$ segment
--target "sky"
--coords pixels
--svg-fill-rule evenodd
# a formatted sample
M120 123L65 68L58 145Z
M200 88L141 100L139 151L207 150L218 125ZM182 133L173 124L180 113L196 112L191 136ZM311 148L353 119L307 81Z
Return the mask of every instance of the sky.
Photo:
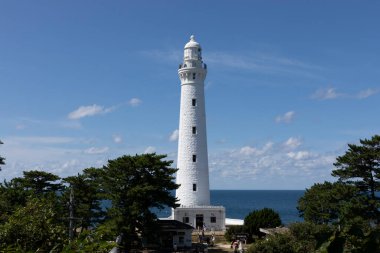
M203 48L203 61L209 66L205 85L210 184L211 189L305 189L316 183L335 180L331 175L336 157L345 153L348 144L380 133L380 1L226 1L116 1L83 0L51 1L18 1L0 0L0 117L0 155L7 158L0 174L0 181L11 179L22 175L22 171L43 170L65 177L74 175L89 167L99 167L120 156L154 152L167 155L176 167L179 117L180 83L177 71L183 57L183 48L192 33Z

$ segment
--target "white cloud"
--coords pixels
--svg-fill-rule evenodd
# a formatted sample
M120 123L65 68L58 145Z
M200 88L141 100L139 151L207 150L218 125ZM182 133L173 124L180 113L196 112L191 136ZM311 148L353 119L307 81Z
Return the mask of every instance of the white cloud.
M355 94L341 93L337 93L336 89L334 88L329 88L325 89L318 89L311 97L311 98L321 100L326 100L339 98L354 99L364 99L374 95L380 92L380 89L374 89L370 88L362 90Z
M334 154L327 154L315 152L308 150L293 150L289 153L289 147L282 142L275 143L268 142L260 148L249 146L244 146L240 148L227 150L217 153L211 153L209 157L209 164L211 176L211 185L217 184L217 187L236 189L241 188L270 189L301 189L307 187L316 182L320 182L326 180L331 180L331 171L338 151ZM289 142L294 148L300 141L294 138Z
M213 82L209 81L206 81L204 89L207 90L211 87L213 86Z
M294 75L315 76L314 71L321 69L321 67L309 64L296 59L293 59L281 56L276 56L272 54L263 53L249 54L251 55L221 52L206 52L204 57L210 65L214 64L220 67L234 68L243 70L270 73L290 74ZM145 56L161 62L172 63L180 63L183 59L183 51L177 50L151 50L140 52ZM206 83L206 89L210 85Z
M235 54L228 53L222 52L208 52L205 58L207 58L207 62L211 64L217 64L220 68L220 66L258 72L271 73L287 74L309 76L316 76L312 73L316 70L320 69L320 67L305 63L298 60L279 56L275 56L271 54L267 54L263 53L247 55Z
M3 153L7 160L7 164L2 167L2 177L9 179L22 175L22 171L29 170L43 170L51 172L53 169L61 168L63 174L59 175L68 175L69 170L64 170L63 165L65 163L70 159L76 159L83 151L76 149L70 149L57 146L48 146L52 144L43 142L38 145L36 143L14 142L7 141L6 146L4 145ZM89 164L81 159L81 166ZM84 167L76 167L74 166L70 169L83 169Z
M177 129L173 131L169 137L169 141L172 141L173 142L178 140L179 134L179 130Z
M113 135L113 141L116 143L121 143L123 140L121 136L119 135Z
M84 152L87 154L101 154L105 153L109 151L109 147L93 147L86 149Z
M27 127L23 124L17 124L16 127L17 130L22 130L26 128Z
M245 155L251 155L256 153L257 151L257 149L249 146L245 146L241 148L239 153Z
M150 153L154 153L156 150L156 148L152 146L148 146L144 151L143 153L147 154Z
M226 139L222 138L220 139L219 139L215 142L218 144L224 144L228 141Z
M138 98L133 98L131 99L130 99L128 103L130 103L128 104L134 107L139 106L142 102L143 101Z
M111 107L109 108L105 108L102 106L98 106L100 105L92 104L94 105L86 106L81 106L77 109L69 113L68 118L71 119L79 119L85 117L92 116L100 114L105 114L110 112L115 108Z
M161 62L163 61L173 63L178 63L182 61L183 53L183 51L177 50L151 50L147 51L141 51L140 53L145 56L151 58L152 58Z
M358 93L357 98L360 99L364 99L376 94L380 91L380 89L373 89L370 88L363 90Z
M277 116L275 120L278 123L289 123L294 119L295 113L294 111L289 111L282 115Z
M273 147L274 143L272 142L267 142L264 146L260 151L260 154L263 154L268 151Z
M74 142L76 140L73 138L68 137L50 136L29 136L21 137L17 136L13 137L12 136L7 138L6 139L7 144L13 144L13 145L17 144L21 145L32 144L36 145L39 144L61 144Z
M285 144L289 140L278 142L267 142L261 145L246 145L229 149L224 148L215 153L209 152L210 183L212 188L227 189L302 189L311 185L316 182L322 182L326 180L331 180L330 174L336 156L342 153L341 149L334 153L319 153L315 151L306 149L298 150L299 146L290 150ZM3 166L1 174L4 178L9 179L21 175L23 170L43 170L54 173L62 177L74 175L89 167L100 167L106 164L108 159L112 159L124 154L133 154L143 151L147 153L155 152L156 148L152 146L146 148L136 147L132 149L114 150L107 147L97 147L92 144L88 146L93 148L69 147L65 144L70 141L75 144L87 145L81 140L66 137L42 138L38 137L26 138L27 142L21 142L21 137L16 141L8 137L3 140L5 144L0 146L2 156L7 157L7 164ZM169 159L176 160L176 154L169 151ZM40 143L36 147L35 140ZM298 143L293 140L288 143Z
M318 89L311 97L314 99L325 100L338 98L338 97L342 96L342 94L338 94L335 89L336 88L329 88L325 89Z
M75 159L67 161L62 165L63 168L67 168L72 166L78 164L78 161Z
M306 158L310 157L310 153L307 151L299 151L297 152L291 152L287 153L287 156L293 159L298 160L306 159Z
M40 128L38 129L47 128L67 128L78 129L82 127L80 122L79 121L67 120L66 119L62 120L56 120L58 121L52 120L43 120L23 117L16 120L18 121L15 126L17 130L20 130L28 128L29 129Z
M272 148L273 144L272 142L268 142L261 148L262 149L249 146L245 146L243 147L239 150L239 154L246 155L244 156L257 155L262 155L264 154Z
M284 146L285 146L292 149L296 148L301 145L301 143L300 139L294 137L290 137L284 144Z

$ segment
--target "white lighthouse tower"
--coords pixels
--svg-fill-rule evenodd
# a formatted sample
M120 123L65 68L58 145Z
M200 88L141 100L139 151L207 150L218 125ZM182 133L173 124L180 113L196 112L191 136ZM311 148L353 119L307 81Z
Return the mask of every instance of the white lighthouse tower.
M180 112L178 154L177 166L178 168L176 180L179 187L176 192L176 196L179 200L180 207L173 210L173 218L191 225L196 228L208 228L216 230L225 230L225 211L224 207L218 206L210 206L209 176L206 126L204 83L207 73L207 65L202 62L202 50L200 44L196 42L194 36L190 36L190 41L184 46L184 59L182 64L180 64L178 72L181 83L181 95Z
M179 131L178 154L177 166L179 169L177 173L177 184L181 184L175 195L180 201L181 206L199 206L210 205L209 179L206 125L204 87L204 82L207 72L206 65L202 62L201 49L200 44L195 41L193 35L185 46L184 51L184 62L180 66L178 71L181 82L181 95L180 114Z

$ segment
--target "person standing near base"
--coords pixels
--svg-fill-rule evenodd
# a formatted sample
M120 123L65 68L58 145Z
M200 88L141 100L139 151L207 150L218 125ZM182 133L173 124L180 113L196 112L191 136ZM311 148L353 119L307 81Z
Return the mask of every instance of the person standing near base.
M243 245L241 240L239 240L239 241L238 247L239 253L243 253L244 252Z

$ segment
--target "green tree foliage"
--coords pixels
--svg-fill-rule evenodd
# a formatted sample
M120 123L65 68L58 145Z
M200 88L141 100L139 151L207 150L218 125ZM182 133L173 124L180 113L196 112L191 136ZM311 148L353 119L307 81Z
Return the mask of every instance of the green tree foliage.
M4 165L5 163L5 158L4 158L0 156L0 165ZM4 144L3 143L0 139L0 144ZM1 168L0 166L0 170L1 172Z
M292 224L289 226L290 232L293 237L293 241L292 244L295 252L312 252L318 249L332 236L334 232L334 228L328 225L323 224L319 225L313 223L307 222L298 222Z
M245 217L244 222L244 226L246 231L250 236L255 235L256 235L260 237L263 235L259 231L260 228L274 228L282 225L282 223L279 214L272 209L268 208L266 208L259 210L255 210L250 213Z
M95 228L91 230L84 231L77 236L74 240L69 243L65 245L61 252L63 253L82 252L87 252L106 253L110 252L112 248L116 246L115 240L107 240L107 235L111 233L107 225L100 225Z
M61 244L64 237L65 231L61 221L60 216L56 210L56 204L54 199L42 198L30 198L25 207L20 207L10 216L6 223L0 225L0 249L5 250L11 245L16 245L24 251L37 251L46 252Z
M380 228L371 228L365 220L360 217L356 217L353 221L352 219L349 226L345 226L342 230L335 230L333 235L320 247L316 253L333 253L337 252L364 253L378 253L380 248Z
M0 224L4 223L8 218L9 215L13 213L16 209L20 207L25 206L29 194L24 188L18 179L13 179L9 182L4 179L4 183L0 183Z
M304 196L298 201L298 209L301 215L308 221L318 224L329 224L330 228L334 230L333 235L320 246L316 252L379 252L380 244L380 236L378 224L380 223L379 209L380 205L379 198L377 194L380 189L380 136L376 135L369 139L360 140L360 145L348 144L349 148L343 156L339 156L334 164L337 168L331 174L338 178L338 183L332 183L326 182L322 184L316 184L306 191ZM311 242L311 239L306 239L304 245L307 241Z
M231 241L235 239L234 236L236 234L240 234L245 233L245 227L242 225L236 225L234 226L230 226L226 231L224 235L224 236L227 241Z
M64 178L64 182L68 183L70 185L64 189L63 194L63 202L68 203L70 198L71 189L73 190L74 200L73 207L74 213L74 217L77 217L76 227L86 229L91 227L97 224L103 220L105 213L102 209L101 204L102 199L100 186L100 179L97 174L102 170L94 168L88 168L83 171L83 174L79 174L75 176Z
M23 173L24 177L22 178L15 179L21 182L20 183L25 189L30 191L34 194L39 195L41 195L45 193L56 193L57 191L62 189L62 185L60 182L56 182L61 178L49 172L33 170L31 171L24 171Z
M174 174L177 170L169 167L173 162L163 160L167 156L152 154L125 156L109 161L107 166L99 169L93 168L86 169L80 175L64 178L65 186L61 183L59 177L51 173L40 171L25 171L23 177L15 178L8 182L0 183L0 251L11 252L47 251L56 252L108 252L114 244L107 242L115 240L116 236L122 234L124 238L122 245L125 249L129 249L138 238L142 236L148 239L157 235L157 218L151 208L177 207L176 198L170 194L179 187L174 182ZM80 233L69 243L68 238L68 227L69 215L67 203L69 199L69 193L72 188L74 192L74 216L82 219L76 227L86 228L93 227ZM106 213L102 210L100 201L105 199L111 201L111 206Z
M247 253L296 253L296 252L293 247L294 239L289 233L285 233L287 234L280 234L273 236L271 236L264 240L260 240L256 242L249 247L247 251Z
M323 247L323 243L324 243L333 235L334 231L330 226L326 225L317 225L312 223L304 222L294 223L289 226L289 232L267 236L266 239L260 240L255 243L248 249L248 253L278 253L282 252L295 253L303 253L320 252L319 250Z
M360 140L360 145L348 144L349 148L343 156L339 156L334 164L338 168L332 172L332 176L338 177L339 181L356 186L359 190L362 193L368 197L367 203L367 207L369 211L370 218L374 220L378 223L380 223L379 205L379 197L375 195L377 191L380 191L380 136L376 135L369 139Z
M57 197L56 192L63 187L60 183L53 183L60 179L59 177L53 174L47 172L41 171L31 171L27 172L23 171L24 177L13 178L9 183L6 179L3 183L0 183L0 224L5 221L9 215L14 212L17 208L22 207L26 205L27 197L32 195L41 197L44 195L49 194L53 197Z
M321 184L320 183L314 184L311 188L306 190L304 196L299 199L297 208L299 211L301 217L304 217L305 221L313 222L317 224L325 224L333 222L337 222L339 218L342 218L340 214L344 207L357 195L357 191L356 187L339 183L335 183L325 182Z
M102 186L108 199L112 200L112 205L108 212L109 219L108 223L118 234L122 234L124 239L122 244L124 248L130 249L137 240L139 234L148 238L155 235L157 231L156 221L157 217L150 209L155 208L161 209L166 206L173 207L177 206L175 197L171 195L171 192L179 187L174 182L174 174L177 170L169 167L173 162L162 160L167 156L152 154L144 154L133 156L123 156L114 160L108 161L108 165L103 168L103 173Z

